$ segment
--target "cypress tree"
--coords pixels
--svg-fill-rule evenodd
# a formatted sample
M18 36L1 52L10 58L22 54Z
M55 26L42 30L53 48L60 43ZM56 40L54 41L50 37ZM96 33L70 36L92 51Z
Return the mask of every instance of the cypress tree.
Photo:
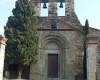
M86 19L85 26L85 35L86 37L88 33L89 35L89 26L88 19Z
M86 45L84 43L84 52L83 65L83 71L84 79L87 79L87 58L86 49ZM89 24L87 19L86 18L85 27L85 38L89 33Z
M18 77L20 80L22 73L23 67L25 66L29 66L31 62L32 63L35 63L36 61L35 57L38 53L38 43L39 39L37 34L37 30L35 28L36 22L37 24L37 19L34 15L35 11L34 13L34 9L32 4L33 3L28 0L18 0L17 2L16 0L15 8L11 11L13 12L13 16L10 16L8 19L8 21L5 27L5 35L8 40L7 42L6 51L6 59L10 61L16 61L18 64L19 65L18 70Z

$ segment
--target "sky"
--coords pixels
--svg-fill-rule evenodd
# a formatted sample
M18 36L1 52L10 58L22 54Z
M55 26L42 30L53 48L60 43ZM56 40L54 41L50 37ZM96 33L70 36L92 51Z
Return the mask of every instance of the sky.
M79 20L80 20L81 24L84 25L85 24L85 20L88 19L89 23L90 26L97 29L100 29L100 0L74 0L75 6L74 4L75 8L75 11L77 15ZM3 29L7 22L8 18L8 17L12 15L12 10L15 6L15 1L17 0L0 0L0 34L4 35L2 34L4 34L4 29Z

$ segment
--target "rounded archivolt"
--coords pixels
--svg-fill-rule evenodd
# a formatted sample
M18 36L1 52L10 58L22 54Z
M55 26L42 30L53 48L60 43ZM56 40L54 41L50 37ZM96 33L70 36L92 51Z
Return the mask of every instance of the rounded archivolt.
M43 35L45 36L41 39L40 44L40 48L46 48L46 45L50 43L51 42L52 42L56 43L59 47L65 49L63 48L68 48L68 42L66 38L62 35L58 33L50 33L46 35Z
M65 57L67 49L69 48L67 39L62 35L60 34L62 33L55 32L51 32L53 33L44 34L46 35L40 37L42 37L40 40L40 56L42 56L41 64L42 63L46 63L44 64L46 65L42 64L44 65L42 66L46 66L41 69L47 71L43 74L48 75L45 77L50 78L60 78L61 75L63 78L64 73L65 63L64 65L65 61L66 57ZM55 67L54 65L55 62ZM53 73L55 74L50 74ZM57 69L54 69L55 68Z

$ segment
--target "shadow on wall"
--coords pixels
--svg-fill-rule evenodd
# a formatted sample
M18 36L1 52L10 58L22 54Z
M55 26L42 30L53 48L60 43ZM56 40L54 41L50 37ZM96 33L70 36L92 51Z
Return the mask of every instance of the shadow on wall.
M17 79L18 73L18 64L10 64L7 62L5 62L4 73L3 74L4 78L11 79ZM24 67L22 74L22 79L29 79L30 70L30 66L26 67L28 66ZM8 63L8 67L7 69L7 65Z
M75 80L84 80L83 77L83 73L80 73L75 76Z

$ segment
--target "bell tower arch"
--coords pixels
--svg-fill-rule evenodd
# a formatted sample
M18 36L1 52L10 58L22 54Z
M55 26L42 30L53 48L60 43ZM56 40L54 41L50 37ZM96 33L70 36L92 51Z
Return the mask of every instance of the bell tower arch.
M63 16L66 16L72 13L73 11L74 13L74 0L30 0L33 2L36 14L35 15L35 16L39 16L40 17L41 16L41 12L42 10L46 10L47 8L48 14L49 15L45 16L45 17L53 15L58 16L59 16L58 13L59 15L58 10L59 10L63 8L65 8L61 11L64 11L63 14L65 11L65 15ZM65 9L66 10L64 10L64 9Z

